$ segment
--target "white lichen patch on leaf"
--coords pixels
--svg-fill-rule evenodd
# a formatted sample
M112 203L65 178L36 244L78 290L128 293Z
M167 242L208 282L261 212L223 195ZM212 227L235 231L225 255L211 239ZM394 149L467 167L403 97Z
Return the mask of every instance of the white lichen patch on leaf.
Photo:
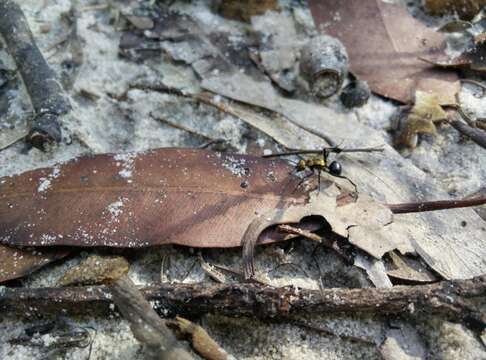
M117 221L118 216L123 213L123 209L124 203L129 199L125 198L119 198L118 201L112 203L108 205L107 210L111 215L111 220L113 221Z
M113 157L113 159L117 161L116 165L117 167L121 167L121 169L118 174L122 178L127 179L127 182L130 183L132 182L132 178L134 169L134 159L136 158L137 154L131 153L125 153L123 154L118 154Z
M249 175L248 173L249 169L245 166L246 164L246 160L242 158L243 159L238 159L234 157L230 156L226 157L222 164L224 168L228 169L232 174L238 177Z
M37 189L39 193L43 192L50 188L52 180L57 178L60 176L61 172L59 167L58 166L54 166L51 173L46 177L44 177L40 178L40 181Z

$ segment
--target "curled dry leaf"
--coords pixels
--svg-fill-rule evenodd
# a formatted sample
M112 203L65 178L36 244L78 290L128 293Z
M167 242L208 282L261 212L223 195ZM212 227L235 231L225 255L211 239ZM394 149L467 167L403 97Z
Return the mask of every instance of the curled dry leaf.
M418 134L430 134L435 135L436 131L435 122L442 121L447 119L447 114L440 105L438 96L436 94L417 91L415 98L415 104L409 112L405 119L399 120L398 129L398 135L395 140L396 145L401 145L413 148L417 147Z
M354 202L337 204L335 195L328 195L334 193L335 185L325 190L329 194L323 193L313 198L306 204L293 205L285 208L279 208L273 209L256 217L249 226L242 239L244 271L246 279L252 278L255 274L255 270L253 262L254 254L254 249L259 240L259 235L264 229L279 224L298 223L303 219L310 216L322 216L330 230L335 234L347 239L350 243L378 259L391 250L398 249L402 252L415 252L408 233L402 228L402 224L393 222L393 215L388 208L362 195Z
M317 27L329 35L336 37L343 42L346 47L350 60L350 69L359 79L367 81L372 91L380 95L405 103L411 103L416 90L428 91L438 94L441 103L455 103L454 96L460 87L455 73L442 72L419 59L441 51L445 46L445 34L436 32L411 16L405 7L378 0L350 0L346 1L332 0L311 0L310 7Z

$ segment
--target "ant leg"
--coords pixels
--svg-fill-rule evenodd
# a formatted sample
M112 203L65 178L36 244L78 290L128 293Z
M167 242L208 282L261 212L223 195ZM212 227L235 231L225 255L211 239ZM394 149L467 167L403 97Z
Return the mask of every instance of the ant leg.
M318 171L318 194L316 195L319 195L321 190L321 169L316 170Z
M341 175L333 175L333 176L347 180L350 184L354 187L355 193L358 193L358 188L357 186L352 180L345 176Z
M296 186L293 192L297 191L298 188L301 187L304 182L315 173L312 171L313 172L307 173L301 178L299 182Z

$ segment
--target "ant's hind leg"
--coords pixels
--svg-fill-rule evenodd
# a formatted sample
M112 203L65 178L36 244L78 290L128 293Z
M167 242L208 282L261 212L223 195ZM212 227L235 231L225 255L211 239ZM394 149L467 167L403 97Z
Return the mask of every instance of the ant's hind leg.
M354 191L357 195L358 193L358 188L357 186L352 180L345 176L341 175L333 175L333 176L347 180L354 188Z

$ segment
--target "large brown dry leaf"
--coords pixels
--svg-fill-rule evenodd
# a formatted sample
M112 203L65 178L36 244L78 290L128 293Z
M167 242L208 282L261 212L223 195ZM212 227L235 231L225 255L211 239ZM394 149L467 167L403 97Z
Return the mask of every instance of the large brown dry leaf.
M383 96L405 103L412 102L415 91L420 90L436 93L440 99L440 103L455 103L454 96L459 88L456 73L440 71L418 59L440 51L444 48L444 34L438 33L427 27L422 23L411 16L404 7L379 0L310 0L310 7L317 26L326 33L336 37L342 41L346 47L350 59L351 71L359 78L368 82L372 91Z
M292 167L282 160L271 160L242 155L227 155L200 150L184 149L160 149L141 153L114 155L100 155L82 158L51 168L31 171L18 176L7 177L0 180L0 242L12 245L47 246L59 245L80 246L142 247L169 243L199 247L224 247L239 246L242 235L256 216L275 208L284 208L291 204L304 204L307 196L297 189L299 178L292 175Z

